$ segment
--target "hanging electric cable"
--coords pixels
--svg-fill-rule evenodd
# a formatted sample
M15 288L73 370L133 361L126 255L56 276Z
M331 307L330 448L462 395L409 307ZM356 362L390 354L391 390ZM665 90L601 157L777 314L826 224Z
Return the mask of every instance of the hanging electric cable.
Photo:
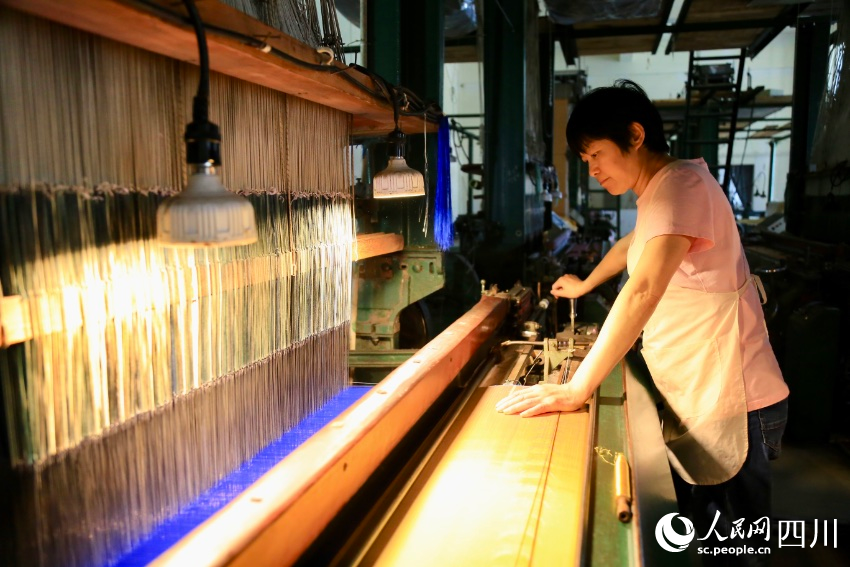
M399 118L400 110L399 98L406 95L399 89L390 85L381 78L377 83L389 93L393 103L393 113L395 128L388 136L389 154L388 165L384 170L375 175L372 181L373 189L373 197L377 199L423 196L425 195L425 180L422 174L408 166L405 159L405 135L399 127Z
M306 69L340 75L343 79L374 98L385 100L392 105L392 94L381 84L386 82L383 78L368 69L356 64L350 64L344 67L313 62L303 60L277 48L256 37L226 28L213 25L204 25L204 30L213 34L237 40L249 46ZM399 110L401 116L420 116L431 123L437 123L443 114L441 109L436 103L426 103L410 90L399 86L393 88L406 94L409 102L408 109ZM182 23L186 22L185 17L149 0L136 0L166 19ZM378 87L377 91L348 72L356 71L372 79Z
M196 33L199 52L200 76L197 93L193 100L192 122L187 125L184 135L186 146L186 160L191 172L186 189L161 203L157 211L157 235L160 242L167 246L194 247L212 247L249 244L257 241L257 228L253 207L247 199L228 191L221 183L216 167L221 165L220 151L221 135L217 125L209 121L209 97L210 87L208 50L203 24L193 0L183 0Z

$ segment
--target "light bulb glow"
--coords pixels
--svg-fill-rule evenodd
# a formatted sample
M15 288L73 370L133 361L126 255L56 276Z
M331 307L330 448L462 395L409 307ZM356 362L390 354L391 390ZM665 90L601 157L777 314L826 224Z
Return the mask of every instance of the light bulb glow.
M187 186L181 193L164 201L157 209L157 236L162 245L175 247L218 247L250 244L257 241L257 228L253 207L248 200L225 189L213 167L204 165L199 167L190 177Z
M424 178L421 173L409 167L403 157L390 157L387 168L375 175L373 179L373 197L377 199L423 196L425 195Z

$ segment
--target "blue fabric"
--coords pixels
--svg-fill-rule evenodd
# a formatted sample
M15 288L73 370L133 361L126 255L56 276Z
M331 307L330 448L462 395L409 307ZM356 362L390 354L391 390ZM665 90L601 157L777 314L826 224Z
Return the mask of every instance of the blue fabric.
M743 526L745 531L756 521L764 517L771 518L771 479L769 461L778 458L788 413L788 398L782 401L762 409L748 412L748 438L749 446L747 458L740 471L731 479L721 484L712 486L696 486L688 484L673 469L673 476L680 513L690 518L694 525L698 539L711 535L707 540L695 542L704 547L725 547L746 545L754 548L770 546L770 542L766 542L763 535L754 535L751 540L733 539L718 540L717 534L729 538L735 520L744 519ZM769 564L770 555L700 555L703 565L733 565L760 566ZM714 523L718 510L720 514L716 524Z
M125 567L147 565L196 527L223 507L235 497L241 493L292 451L368 392L371 386L351 386L332 398L321 408L306 418L256 455L174 516L161 524L143 541L129 553L120 558L114 565Z
M440 121L438 136L437 174L434 221L435 241L441 250L446 251L453 245L454 237L452 219L452 205L450 163L450 148L449 123L447 118L443 117Z

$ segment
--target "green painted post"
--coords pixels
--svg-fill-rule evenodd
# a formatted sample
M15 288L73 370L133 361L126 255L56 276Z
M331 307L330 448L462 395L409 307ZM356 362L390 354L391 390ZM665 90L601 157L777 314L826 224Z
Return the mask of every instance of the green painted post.
M526 99L526 25L527 9L525 1L508 2L493 0L483 0L484 49L485 129L484 152L484 216L496 226L477 257L476 268L482 278L506 288L523 276L524 246L527 220L526 197L528 180L525 173ZM533 185L530 189L533 198Z

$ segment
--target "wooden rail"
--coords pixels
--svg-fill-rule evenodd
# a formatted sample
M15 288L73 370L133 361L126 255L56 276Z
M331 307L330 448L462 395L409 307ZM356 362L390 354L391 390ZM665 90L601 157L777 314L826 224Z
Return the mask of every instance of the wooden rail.
M404 241L402 235L390 233L371 233L357 236L356 248L353 252L354 255L353 260L360 260L393 252L400 251L404 248Z
M353 406L315 434L239 496L151 564L155 566L214 565L254 566L259 565L290 565L296 561L424 413L453 381L460 371L482 345L497 332L509 311L508 298L485 296L476 306L388 376Z

